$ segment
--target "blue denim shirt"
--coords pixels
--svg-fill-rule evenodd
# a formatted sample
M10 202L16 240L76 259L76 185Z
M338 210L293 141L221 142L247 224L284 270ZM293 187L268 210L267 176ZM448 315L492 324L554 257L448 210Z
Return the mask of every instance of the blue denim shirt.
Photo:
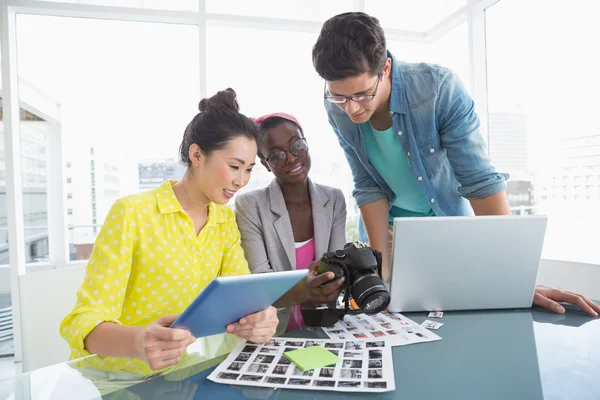
M423 63L414 64L398 61L390 54L392 61L392 86L389 110L393 121L393 128L402 147L409 157L411 170L437 216L452 216L473 215L472 209L467 199L486 197L505 190L509 175L495 170L487 154L487 146L479 130L480 122L474 110L474 103L455 73L441 66ZM329 121L344 151L353 174L354 188L353 195L359 207L385 197L392 203L396 197L389 186L368 160L360 126L351 121L345 112L336 105L325 100L325 106Z

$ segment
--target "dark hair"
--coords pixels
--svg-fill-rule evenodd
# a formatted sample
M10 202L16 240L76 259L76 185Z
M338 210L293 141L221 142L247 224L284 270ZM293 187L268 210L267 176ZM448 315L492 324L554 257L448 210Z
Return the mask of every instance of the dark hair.
M257 127L251 119L240 113L235 91L229 88L219 92L211 97L202 99L199 104L199 112L186 127L180 147L180 157L182 162L190 166L189 149L192 144L197 144L204 155L208 155L212 152L224 148L231 139L241 136L257 141L258 137Z
M334 81L356 76L368 71L373 76L382 73L387 58L386 41L384 32L379 23L378 19L361 12L348 12L332 17L324 23L316 43L313 47L312 56L314 66L318 74L327 81Z
M265 158L260 149L265 136L267 130L274 128L285 123L289 123L295 127L295 128L301 132L302 138L304 135L302 128L297 124L295 122L283 117L273 116L275 117L270 117L266 119L260 124L257 144L258 146L258 154L260 158Z

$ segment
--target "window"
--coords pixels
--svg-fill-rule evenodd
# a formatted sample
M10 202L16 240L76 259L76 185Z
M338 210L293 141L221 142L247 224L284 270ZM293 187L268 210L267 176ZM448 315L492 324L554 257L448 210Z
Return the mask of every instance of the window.
M600 107L600 81L593 72L600 67L596 52L581 50L596 48L600 30L597 19L600 14L600 3L593 0L582 0L549 2L541 0L520 1L516 0L502 0L486 10L486 31L490 125L489 149L496 167L512 174L512 178L531 182L534 194L531 203L535 213L549 215L549 221L542 257L600 264L600 255L595 246L600 240L600 203L590 197L583 186L590 167L600 168L600 119L597 111ZM559 181L563 175L563 196L558 198L539 196L544 181ZM567 72L573 68L573 59L580 65L586 65L585 71L574 74ZM575 18L564 18L567 7L574 12ZM504 115L503 123L492 116ZM557 29L556 21L561 21L561 29ZM567 99L578 99L575 103ZM556 110L560 102L560 113Z
M77 201L68 205L72 209L67 236L72 257L86 257L98 231L115 199L138 191L137 162L143 159L172 159L176 157L184 129L196 112L199 101L199 41L198 28L194 26L17 14L17 39L19 59L19 75L43 95L57 100L61 104L64 160L72 165L67 183L77 182L68 190ZM140 2L129 0L131 6L155 4L167 8L198 6L198 1ZM98 0L90 3L124 5L124 1ZM106 173L105 166L109 166L110 172Z
M322 96L323 82L314 70L311 60L311 50L317 38L317 33L277 32L276 36L271 31L214 26L207 26L207 74L208 92L212 93L231 86L237 93L241 111L250 117L278 111L285 111L297 117L303 127L310 149L312 163L311 178L318 183L339 187L345 194L348 212L348 221L357 218L351 193L353 184L348 165L342 150L329 124L324 110ZM260 163L254 169L251 180L243 191L266 186L274 177ZM241 64L232 62L225 63L221 61L229 58L235 53L237 59L246 60L260 59L260 62L250 62L243 65L244 73L240 73ZM269 43L269 47L278 51L264 51L257 55L256 43ZM285 68L280 67L282 60L285 60Z
M377 17L384 28L392 28L410 31L418 31L425 32L432 28L438 23L458 10L467 4L467 0L446 0L442 1L436 0L399 1L365 0L366 12Z
M212 13L231 14L256 17L283 18L297 20L303 20L324 21L337 14L347 11L352 11L353 3L343 0L331 0L307 3L299 1L259 0L206 0L206 11Z
M35 262L49 254L41 254L47 247L41 243L48 243L48 222L47 183L48 138L49 124L37 114L28 111L40 106L34 96L21 96L20 125L22 189L24 221L24 234L26 262ZM19 84L19 93L27 93L29 88L28 82L22 80ZM32 252L27 250L32 248L37 249L35 255L31 256Z
M439 64L454 71L458 75L466 89L470 92L471 88L469 64L468 29L467 24L463 23L432 42L428 44L424 44L408 42L388 41L388 48L395 58L408 62L426 62Z
M171 0L167 1L161 0L149 1L145 0L141 1L137 0L60 0L63 3L88 4L101 5L108 6L129 7L147 9L174 10L177 11L198 11L198 7L199 3L198 0ZM40 0L46 2L54 2L58 0Z
M8 193L7 192L5 177L6 169L4 147L4 131L3 118L0 122L0 200L5 205L0 208L0 264L9 264L8 237L8 223L7 218L8 218L6 202ZM4 111L2 106L0 103L0 111ZM10 285L9 287L9 294L10 292Z

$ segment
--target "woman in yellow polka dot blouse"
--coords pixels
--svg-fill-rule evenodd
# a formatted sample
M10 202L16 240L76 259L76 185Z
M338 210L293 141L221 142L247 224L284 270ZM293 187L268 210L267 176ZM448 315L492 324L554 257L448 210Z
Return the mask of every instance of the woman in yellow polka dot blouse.
M255 124L248 118L240 113L234 91L229 89L200 102L200 113L195 116L186 129L180 149L181 159L189 165L185 175L180 182L167 181L154 190L120 199L113 205L97 238L87 267L84 281L77 293L77 302L73 310L61 323L61 333L71 346L71 359L93 354L111 357L112 371L131 371L144 374L177 364L185 349L196 340L187 330L167 328L174 320L216 276L249 274L249 270L240 243L240 236L233 212L225 205L235 192L247 184L257 153ZM267 342L274 335L278 322L275 308L271 307L227 327L227 332L256 343Z

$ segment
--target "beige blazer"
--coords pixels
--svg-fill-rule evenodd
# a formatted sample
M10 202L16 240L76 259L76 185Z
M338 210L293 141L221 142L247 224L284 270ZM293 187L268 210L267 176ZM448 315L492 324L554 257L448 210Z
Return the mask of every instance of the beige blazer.
M241 234L241 244L252 273L258 273L284 271L296 269L295 245L291 223L281 189L275 178L267 187L236 196L235 207L236 220ZM315 258L319 259L326 252L341 249L346 243L345 231L346 213L346 207L343 192L339 189L316 184L309 179L308 183L312 206L315 246ZM276 335L280 335L285 332L289 320L290 308L278 309L279 324Z
M236 196L235 211L237 223L241 234L241 244L252 273L274 272L292 270L296 268L295 246L292 227L281 189L276 179L266 187ZM345 199L340 189L330 187L313 183L310 179L308 183L312 206L315 246L316 259L320 258L325 252L341 249L346 243L345 231L346 213Z

